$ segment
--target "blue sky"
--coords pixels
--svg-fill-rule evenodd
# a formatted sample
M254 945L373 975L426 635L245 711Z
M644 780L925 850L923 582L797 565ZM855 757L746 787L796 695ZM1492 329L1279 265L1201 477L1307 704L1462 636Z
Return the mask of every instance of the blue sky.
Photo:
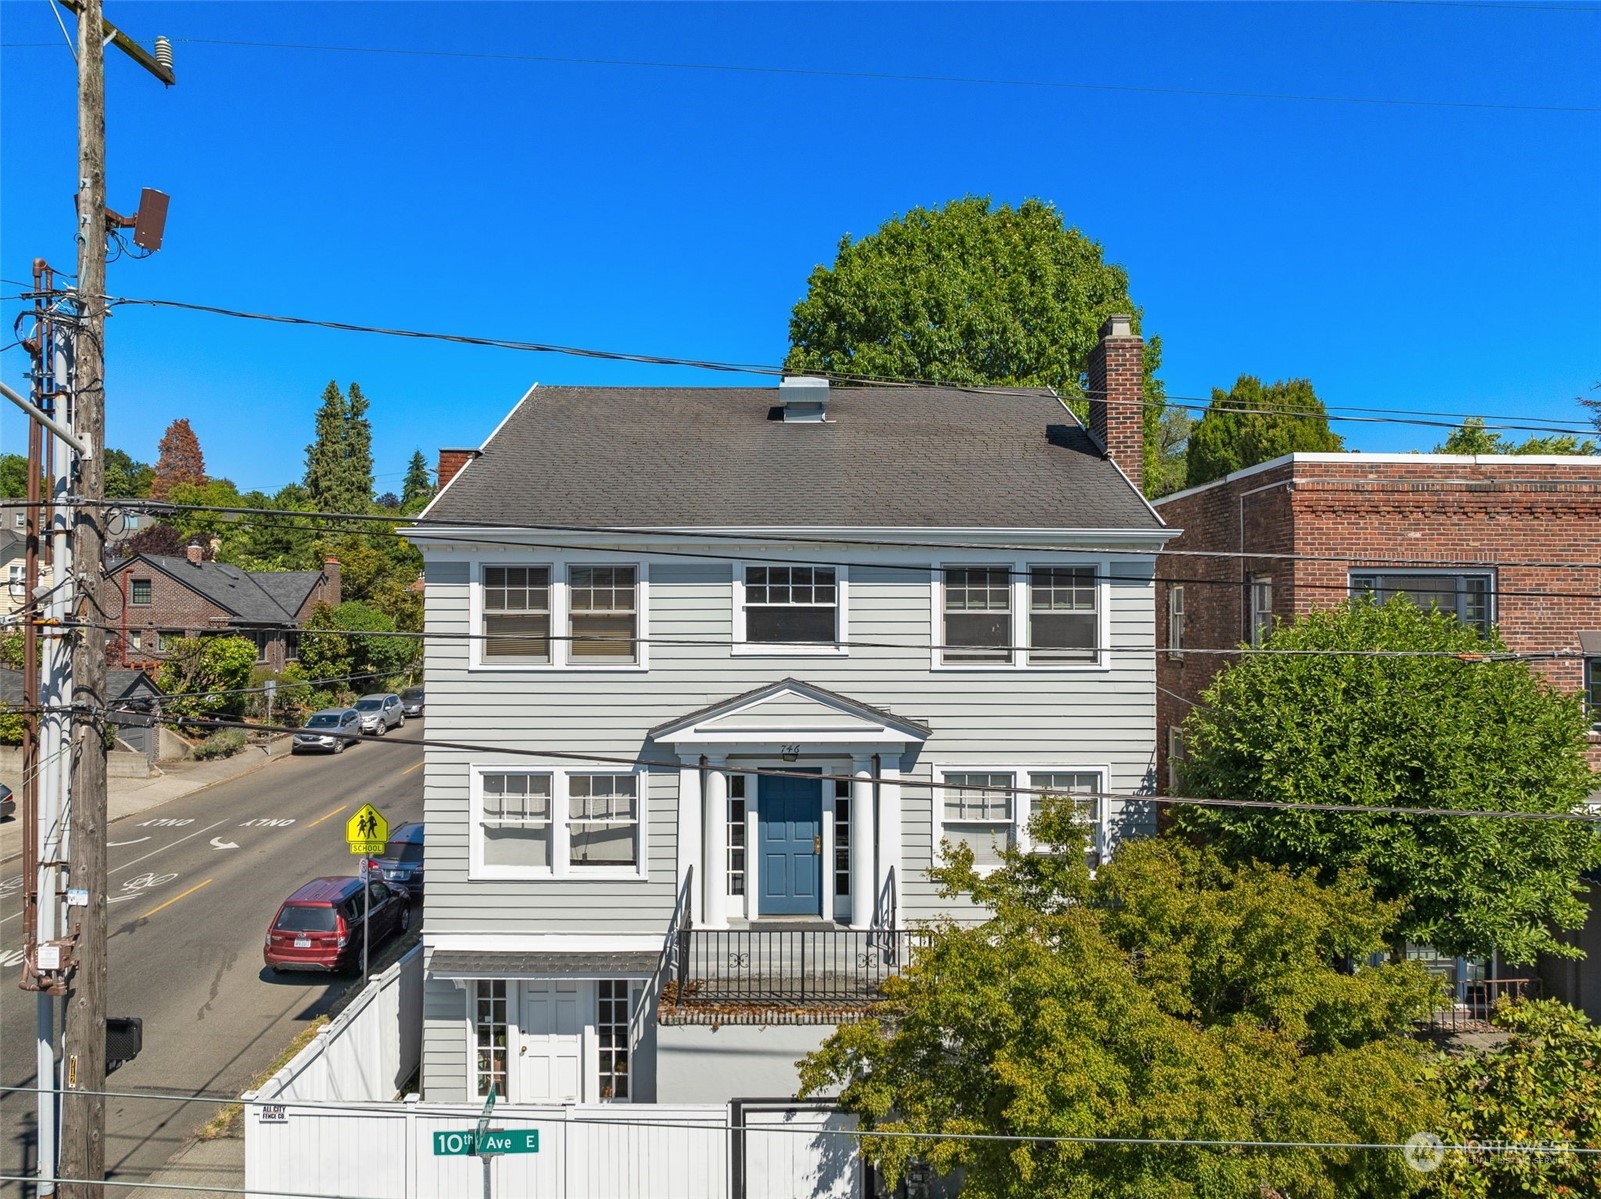
M152 259L111 264L111 293L334 320L739 362L778 363L786 349L788 312L843 234L866 235L892 215L966 194L1048 199L1128 270L1149 330L1163 335L1169 394L1201 397L1240 374L1310 378L1327 404L1581 420L1574 400L1601 377L1601 6L1576 4L923 5L153 4L107 0L107 15L140 40L174 39L179 86L167 91L114 50L107 55L110 207L130 211L143 185L172 195L165 248ZM108 442L148 460L171 419L193 422L212 473L270 491L301 476L317 400L328 379L358 380L371 401L379 489L396 488L412 449L479 444L531 382L654 385L762 380L347 334L127 307L108 326ZM75 69L47 0L2 0L0 21L0 277L24 281L34 256L72 268ZM579 58L1093 85L1038 86L599 64ZM1344 425L1352 449L1429 448L1444 431L1400 425ZM216 42L265 42L534 57L555 61L251 47ZM1435 102L1423 105L1173 94L1172 89ZM4 449L22 449L21 419L9 405L0 425ZM5 381L23 386L24 354L0 354Z

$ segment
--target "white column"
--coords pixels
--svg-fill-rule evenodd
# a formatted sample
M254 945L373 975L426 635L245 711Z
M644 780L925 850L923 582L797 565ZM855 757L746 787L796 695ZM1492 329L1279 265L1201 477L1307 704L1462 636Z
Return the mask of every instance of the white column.
M701 829L702 806L700 757L698 753L680 755L681 767L679 775L677 869L677 880L680 890L692 866L698 866L702 838ZM694 898L695 918L701 915L698 895Z
M697 924L703 927L727 928L727 832L728 806L726 758L709 756L707 764L703 826L704 845L702 879L703 904Z
M851 889L851 928L867 929L872 927L876 895L874 885L874 845L876 829L872 761L870 757L853 758L850 804L849 874Z
M875 898L884 891L892 866L895 874L897 892L904 887L904 876L901 861L901 788L899 780L901 774L898 758L888 765L881 756L878 772L879 780L877 822L877 860ZM903 921L903 916L897 910L897 922ZM897 894L897 908L900 902Z

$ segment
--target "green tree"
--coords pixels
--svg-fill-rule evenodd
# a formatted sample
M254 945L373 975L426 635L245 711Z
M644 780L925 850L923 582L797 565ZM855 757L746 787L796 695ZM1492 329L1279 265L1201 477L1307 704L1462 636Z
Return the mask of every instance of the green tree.
M179 639L172 645L158 672L158 685L167 697L162 703L163 715L178 724L209 717L236 718L245 710L252 671L257 661L256 645L250 640L232 635Z
M1196 486L1291 452L1333 452L1343 450L1343 439L1329 428L1326 410L1307 379L1279 381L1265 386L1254 376L1240 375L1229 392L1214 388L1210 405L1188 433L1185 486Z
M323 392L321 405L315 419L315 441L307 447L304 484L314 507L319 511L365 514L371 506L373 485L370 423L367 418L368 402L356 383L350 384L348 399L336 382L331 380Z
M1382 946L1395 915L1352 876L1331 887L1262 865L1230 868L1208 851L1163 839L1130 842L1092 879L1084 863L1084 837L1067 806L1049 800L1030 828L1043 853L1004 852L1002 865L985 879L973 873L971 849L946 845L948 863L932 872L946 897L967 896L993 915L977 925L942 920L862 1021L842 1025L801 1067L803 1094L834 1091L869 1131L933 1134L939 1139L864 1138L862 1151L893 1179L922 1157L942 1173L963 1169L963 1196L1140 1199L1150 1196L1295 1196L1299 1199L1405 1195L1415 1184L1399 1153L1185 1145L1161 1147L1047 1140L1051 1138L1148 1138L1195 1141L1398 1142L1429 1124L1438 1106L1423 1075L1424 1061L1406 1032L1431 1003L1433 984L1411 963L1348 967ZM964 1140L972 1134L996 1134L1018 1140Z
M1500 1004L1492 1016L1493 1023L1512 1035L1494 1048L1447 1058L1438 1071L1447 1099L1447 1113L1436 1133L1446 1145L1530 1145L1587 1149L1589 1153L1468 1152L1446 1150L1439 1167L1428 1175L1427 1193L1452 1199L1498 1199L1502 1196L1601 1196L1601 1082L1601 1031L1582 1013L1554 999Z
M1435 446L1433 452L1461 455L1588 455L1597 453L1597 442L1570 434L1532 435L1522 442L1514 443L1504 438L1501 432L1486 429L1484 419L1480 417L1467 417L1462 426L1452 432L1443 443Z
M420 509L433 494L433 487L429 470L424 456L420 450L416 450L410 459L404 481L401 496L401 508L409 513Z
M1015 208L971 195L934 209L914 208L862 239L841 238L833 267L817 266L809 277L807 295L793 308L786 370L891 379L926 379L962 385L1050 386L1069 401L1082 401L1088 359L1107 315L1142 312L1130 299L1126 270L1104 261L1101 245L1066 225L1058 209L1035 198ZM1162 340L1152 335L1145 344L1145 478L1155 477L1159 459L1158 436L1165 393L1158 377ZM1082 419L1085 405L1073 405Z
M1498 635L1483 636L1448 613L1420 610L1401 595L1382 605L1360 598L1276 629L1263 646L1269 653L1247 654L1216 677L1184 724L1186 760L1179 765L1185 795L1294 803L1568 813L1581 804L1594 782L1585 762L1586 725L1578 696L1559 692L1522 660L1486 660L1483 655L1506 650ZM1185 806L1175 812L1179 828L1210 841L1232 862L1264 860L1331 879L1352 868L1364 869L1380 897L1402 903L1398 936L1456 955L1488 956L1495 949L1514 964L1532 962L1539 953L1576 956L1553 932L1585 923L1579 875L1601 861L1601 829L1559 820L1474 819Z
M300 643L299 662L306 678L324 692L344 694L381 690L385 683L408 676L419 656L420 644L416 638L387 635L396 632L393 619L375 608L357 601L346 601L335 607L318 603L305 624Z
M148 491L149 497L158 500L169 500L174 488L181 485L202 486L207 482L203 454L197 438L187 419L180 418L171 423L158 444L158 460L154 468Z
M105 451L104 469L106 498L148 498L155 476L155 469L149 464L137 461L124 451L110 447Z
M27 482L27 458L23 455L12 453L2 453L0 457L0 498L24 498L28 495Z

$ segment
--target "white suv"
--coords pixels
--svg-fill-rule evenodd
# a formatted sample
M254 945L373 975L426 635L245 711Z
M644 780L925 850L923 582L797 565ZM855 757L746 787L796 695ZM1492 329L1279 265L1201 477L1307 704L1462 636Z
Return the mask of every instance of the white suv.
M382 736L391 728L403 726L406 719L402 703L398 695L391 693L374 693L358 698L353 707L360 714L361 732Z

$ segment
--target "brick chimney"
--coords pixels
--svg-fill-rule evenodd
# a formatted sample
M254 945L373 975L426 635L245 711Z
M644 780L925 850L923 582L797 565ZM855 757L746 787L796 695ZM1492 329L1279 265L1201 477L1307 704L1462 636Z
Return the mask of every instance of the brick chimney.
M1111 316L1101 325L1101 340L1091 353L1088 365L1089 429L1107 455L1121 468L1137 489L1143 490L1144 438L1143 433L1143 339L1131 330L1132 317L1120 314Z
M201 564L204 559L204 548L197 542L193 542L186 547L186 558L189 563L197 566Z
M457 449L441 448L439 452L436 488L441 491L454 478L467 463L479 456L481 451L474 449Z
M337 607L341 602L341 561L336 557L329 556L325 558L323 573L327 577L322 592L322 599L332 607Z

